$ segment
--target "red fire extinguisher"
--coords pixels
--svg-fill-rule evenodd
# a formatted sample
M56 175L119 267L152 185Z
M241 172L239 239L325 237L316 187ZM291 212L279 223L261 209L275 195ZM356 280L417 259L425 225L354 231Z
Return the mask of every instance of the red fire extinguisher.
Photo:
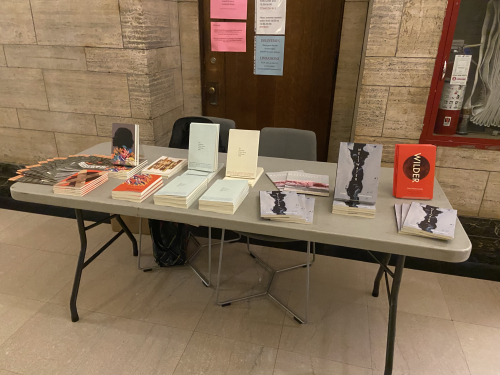
M452 135L456 133L464 98L466 86L465 84L460 85L456 85L451 82L451 78L453 67L453 62L449 62L445 68L444 84L436 120L435 129L435 134Z

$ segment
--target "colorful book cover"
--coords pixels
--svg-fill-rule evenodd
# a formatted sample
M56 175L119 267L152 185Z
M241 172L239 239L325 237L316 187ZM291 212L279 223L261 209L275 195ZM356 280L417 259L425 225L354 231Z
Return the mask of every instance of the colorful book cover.
M157 182L157 181L162 179L162 176L157 175L138 174L140 175L135 175L128 179L124 182L112 190L118 192L136 192L141 193Z
M393 187L393 195L398 198L429 199L433 198L434 179L436 155L436 146L424 144L399 144L395 146L395 157Z
M318 195L329 196L329 175L321 175L305 173L295 172L288 172L286 181L285 186L285 191L295 191L300 193Z
M89 184L93 181L101 177L106 174L106 172L94 170L82 170L70 176L61 181L54 185L55 188L81 188Z
M453 209L448 209L440 208L417 202L412 202L409 210L403 225L403 230L410 229L411 233L420 232L424 232L428 233L432 236L440 237L453 238L454 236L457 217L457 211Z
M383 145L373 144L351 143L341 142L340 147L334 196L334 200L339 200L359 202L370 204L375 204L377 197Z
M161 174L168 175L178 168L183 166L187 161L186 159L172 158L173 157L162 156L150 165L146 167L143 171L143 173L157 174Z
M120 165L136 166L139 158L139 148L138 125L131 124L113 123L112 126L112 160L113 164Z
M273 182L277 189L281 191L284 190L286 182L287 176L290 171L282 171L280 172L267 172L266 174L271 181ZM296 171L292 171L295 172L304 173L304 171L303 170L300 170Z

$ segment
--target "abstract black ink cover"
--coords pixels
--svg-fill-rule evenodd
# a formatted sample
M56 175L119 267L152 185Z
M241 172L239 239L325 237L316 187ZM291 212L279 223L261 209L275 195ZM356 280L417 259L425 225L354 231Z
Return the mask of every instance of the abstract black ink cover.
M402 228L401 233L412 234L427 237L431 237L441 239L453 239L454 236L457 218L457 211L453 209L440 208L417 202L412 202Z

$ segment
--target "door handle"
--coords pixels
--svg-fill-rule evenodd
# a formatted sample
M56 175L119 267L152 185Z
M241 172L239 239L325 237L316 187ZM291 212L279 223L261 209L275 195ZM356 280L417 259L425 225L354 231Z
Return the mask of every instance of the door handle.
M215 83L213 82L208 84L209 88L208 89L208 93L210 96L210 104L215 106L216 105L218 104L218 83Z

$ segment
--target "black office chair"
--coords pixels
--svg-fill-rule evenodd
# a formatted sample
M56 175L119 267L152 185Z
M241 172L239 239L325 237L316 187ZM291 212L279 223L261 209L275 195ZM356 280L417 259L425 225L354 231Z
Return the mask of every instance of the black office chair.
M257 255L250 250L250 238L263 241L280 243L289 242L295 242L296 240L244 232L235 232L247 238L247 250L251 256L257 260L259 264L271 273L270 279L265 292L231 300L219 301L218 297L219 291L219 285L222 261L222 247L220 256L216 294L217 303L222 306L227 306L234 302L267 295L271 298L292 315L299 323L306 323L308 310L307 302L309 297L309 266L314 263L316 254L315 249L315 242L312 243L312 250L313 256L311 261L309 255L311 247L311 243L307 241L307 247L308 259L307 263L294 266L279 270L275 270L268 265ZM291 159L317 161L317 147L316 136L314 132L305 130L282 128L263 128L260 133L259 150L259 156L265 156ZM273 296L270 291L275 274L307 266L308 270L306 281L306 298L305 319L300 318L297 314L292 311L274 296Z

